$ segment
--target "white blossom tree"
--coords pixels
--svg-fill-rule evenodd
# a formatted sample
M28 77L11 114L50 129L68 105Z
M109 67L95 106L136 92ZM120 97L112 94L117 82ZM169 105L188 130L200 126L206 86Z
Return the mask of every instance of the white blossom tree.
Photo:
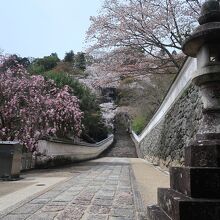
M113 50L116 48L130 48L130 50L138 48L144 52L145 56L156 59L156 63L159 67L169 63L177 69L180 67L179 56L175 56L180 53L182 44L187 36L189 36L192 30L197 24L198 13L200 10L201 5L204 0L141 0L105 0L99 15L91 17L91 25L87 33L87 40L91 45L88 51L93 51L97 49Z

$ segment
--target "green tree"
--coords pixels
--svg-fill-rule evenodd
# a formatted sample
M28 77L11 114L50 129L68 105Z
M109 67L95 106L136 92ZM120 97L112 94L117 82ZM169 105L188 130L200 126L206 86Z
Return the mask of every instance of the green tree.
M75 55L73 51L74 50L70 50L70 51L65 53L64 62L69 62L74 64L74 59Z
M77 68L82 69L80 70L85 70L86 68L86 62L85 53L81 52L78 52L75 56L75 65L73 65Z
M57 55L57 53L51 53L51 55L49 56L45 56L42 58L38 58L33 61L30 67L30 72L33 73L40 73L51 70L55 67L56 67L58 63L60 60Z

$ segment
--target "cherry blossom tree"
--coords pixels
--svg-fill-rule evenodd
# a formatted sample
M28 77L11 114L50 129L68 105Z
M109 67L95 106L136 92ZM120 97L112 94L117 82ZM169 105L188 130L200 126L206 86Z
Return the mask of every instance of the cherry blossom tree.
M97 49L114 49L117 47L128 47L131 49L140 48L146 55L156 59L159 66L163 63L171 63L177 70L181 65L177 59L176 54L180 52L182 43L184 42L185 38L189 36L192 30L197 24L197 20L199 9L203 0L198 0L192 1L188 0L105 0L103 7L98 16L91 17L91 25L87 33L87 39L91 46L88 51L93 51Z
M92 86L93 88L102 87L118 87L120 81L126 78L130 78L141 79L151 76L152 74L155 75L161 74L162 75L172 74L172 75L176 73L176 69L168 59L161 61L152 57L146 55L142 50L138 49L134 49L124 47L122 48L116 48L109 52L104 52L96 53L93 59L93 64L87 67L86 72L87 77L82 80L86 81L88 86ZM173 54L173 55L178 63L182 62L184 58L181 54Z
M6 58L1 55L0 62L0 140L18 140L28 148L34 152L37 148L37 141L41 138L52 136L62 137L65 138L71 136L75 137L80 135L82 126L81 121L83 114L79 108L79 101L75 96L71 95L71 89L67 86L61 89L56 88L55 83L51 80L46 81L43 76L29 75L23 67L18 61L13 59L13 57Z

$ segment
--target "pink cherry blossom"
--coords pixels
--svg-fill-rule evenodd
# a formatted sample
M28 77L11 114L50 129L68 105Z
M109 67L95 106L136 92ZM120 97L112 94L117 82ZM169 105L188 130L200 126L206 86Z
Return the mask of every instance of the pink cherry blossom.
M54 82L51 80L46 81L43 76L29 75L26 70L11 57L8 58L1 55L0 60L0 140L18 140L30 150L35 151L37 148L37 143L39 139L51 136L55 136L65 138L70 136L75 137L80 135L82 126L81 121L83 114L79 107L79 101L76 96L71 95L71 87L66 86L62 89L56 88ZM11 58L9 67L6 65Z

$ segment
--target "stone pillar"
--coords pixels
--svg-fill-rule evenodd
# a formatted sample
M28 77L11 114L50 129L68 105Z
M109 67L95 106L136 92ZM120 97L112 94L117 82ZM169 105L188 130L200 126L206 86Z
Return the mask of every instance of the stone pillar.
M203 120L197 135L190 145L185 148L185 167L174 167L170 168L170 189L162 188L158 188L158 205L148 206L148 220L220 220L220 8L219 1L209 0L204 3L199 20L200 26L194 32L191 37L186 40L183 46L183 52L187 55L193 57L197 57L198 67L196 72L196 76L193 81L199 89L203 103Z

